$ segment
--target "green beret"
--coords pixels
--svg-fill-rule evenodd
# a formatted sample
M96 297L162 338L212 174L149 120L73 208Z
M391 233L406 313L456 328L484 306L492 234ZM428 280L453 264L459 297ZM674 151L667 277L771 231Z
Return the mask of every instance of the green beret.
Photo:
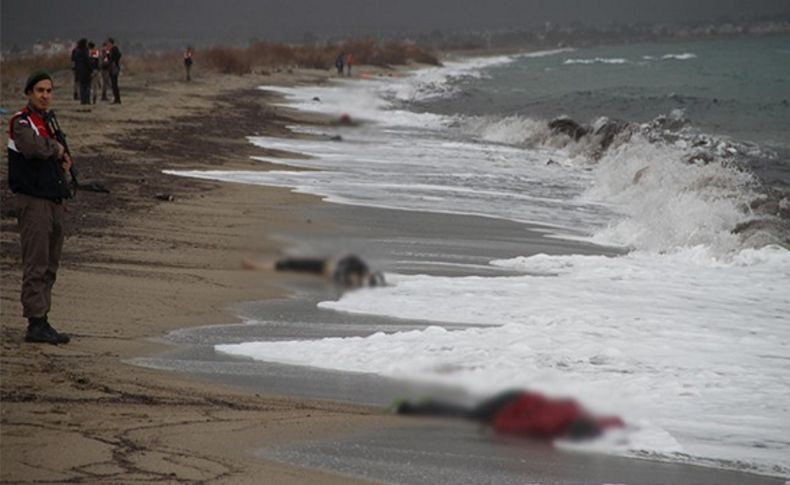
M24 92L27 94L32 91L33 87L39 82L43 80L49 80L55 84L49 72L45 70L37 70L29 75L26 83Z

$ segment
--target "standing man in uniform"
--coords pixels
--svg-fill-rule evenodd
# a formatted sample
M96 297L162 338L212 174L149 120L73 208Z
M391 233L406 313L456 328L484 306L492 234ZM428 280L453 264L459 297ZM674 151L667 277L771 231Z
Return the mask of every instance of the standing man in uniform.
M114 99L111 104L121 104L120 93L118 83L118 77L120 70L120 65L121 53L118 47L116 46L113 38L108 38L107 42L110 49L110 62L109 71Z
M79 82L79 87L80 101L82 105L90 104L90 95L92 68L91 67L90 54L87 39L83 38L78 41L76 52L73 59L76 76Z
M108 42L106 41L102 44L101 59L101 64L102 91L101 100L104 101L109 101L107 94L107 90L111 83L110 76L110 55L111 49Z
M12 116L9 123L8 162L9 185L17 201L23 268L21 298L23 314L29 321L25 338L27 342L58 344L68 343L70 339L68 335L56 331L49 323L48 316L51 306L51 293L55 281L64 239L64 208L63 201L71 195L65 176L71 166L71 160L64 147L54 139L47 122L48 111L52 100L53 80L47 71L36 71L30 75L25 86L28 105Z
M101 52L95 45L93 42L89 42L88 45L90 58L91 76L91 85L90 89L92 98L92 103L96 104L98 93L101 86L101 76L100 72L101 60Z

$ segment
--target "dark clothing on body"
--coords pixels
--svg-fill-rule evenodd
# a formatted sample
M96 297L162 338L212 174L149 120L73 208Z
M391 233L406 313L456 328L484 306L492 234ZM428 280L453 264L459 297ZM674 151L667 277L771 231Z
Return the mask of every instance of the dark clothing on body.
M277 261L274 268L279 271L288 271L299 272L330 276L336 285L346 287L355 287L360 285L371 286L382 286L386 284L383 275L378 272L372 272L367 264L360 257L353 255L348 255L334 262L326 259L308 258L289 258Z

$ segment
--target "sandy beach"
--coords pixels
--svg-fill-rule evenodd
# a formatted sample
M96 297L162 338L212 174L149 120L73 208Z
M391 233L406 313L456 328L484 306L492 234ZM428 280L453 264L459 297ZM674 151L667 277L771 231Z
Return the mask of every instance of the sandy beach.
M72 335L72 343L59 347L25 344L19 292L21 272L13 199L5 183L7 167L3 164L1 253L2 315L0 481L11 483L355 483L367 480L409 483L523 483L525 479L543 483L779 483L779 479L680 464L559 452L549 447L499 441L471 426L456 427L389 416L381 405L391 400L394 386L379 377L285 368L281 366L202 356L185 344L192 335L204 344L268 337L296 338L359 335L426 324L388 318L337 316L329 319L315 307L324 289L292 297L287 279L241 270L241 257L271 259L287 251L288 238L311 242L314 248L337 247L340 233L345 250L361 252L372 239L376 249L363 253L393 272L462 275L451 266L431 266L415 257L407 267L387 258L407 250L452 258L460 256L481 274L497 271L487 266L492 254L506 259L527 252L602 254L603 248L574 241L545 238L545 232L518 223L482 217L322 204L317 197L292 193L289 189L206 181L163 174L162 170L238 169L267 170L276 166L249 158L258 155L287 160L290 154L252 146L246 135L294 136L285 125L301 122L321 125L333 121L272 105L275 98L255 87L265 84L323 83L329 72L299 70L240 76L198 73L190 84L172 77L135 75L120 78L124 105L99 104L86 109L70 99L70 86L58 77L55 106L84 182L98 181L112 191L108 194L81 191L68 205L68 232L50 319L57 328ZM242 314L277 314L282 335L240 324ZM188 367L208 361L213 369L246 367L253 378ZM4 105L24 105L19 93L4 93ZM183 342L167 334L180 328Z
M4 483L93 481L103 483L209 481L216 483L259 483L264 475L269 483L348 483L348 479L264 461L249 454L249 447L331 435L352 427L358 429L387 420L375 408L259 395L196 382L169 372L149 370L122 363L124 359L153 354L165 348L153 340L172 329L234 320L225 310L232 303L284 295L282 290L239 268L242 254L275 255L280 246L266 237L275 229L307 224L293 217L295 208L316 200L280 189L202 182L161 174L167 168L266 166L247 157L252 154L266 154L243 140L250 133L283 134L294 113L267 106L256 86L263 83L318 82L324 73L276 74L270 75L200 76L193 82L137 76L122 77L123 106L101 103L86 109L70 99L70 87L58 78L54 108L66 133L83 181L99 181L112 191L108 195L83 191L68 206L68 233L50 319L56 327L74 336L71 344L58 347L23 343L24 327L18 296L21 274L13 200L3 182L2 235L2 459L0 471ZM24 106L22 94L9 93L4 104Z

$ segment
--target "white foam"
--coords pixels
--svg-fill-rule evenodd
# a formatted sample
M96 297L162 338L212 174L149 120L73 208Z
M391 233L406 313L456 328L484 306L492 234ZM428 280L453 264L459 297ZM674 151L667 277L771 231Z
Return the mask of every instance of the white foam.
M596 411L621 414L633 427L619 445L603 446L608 452L682 460L697 463L735 466L736 461L767 473L790 473L790 446L785 438L790 432L789 386L790 300L786 292L790 278L790 252L776 247L742 251L728 259L718 258L706 248L696 247L667 254L633 253L623 257L542 255L493 262L527 274L509 277L442 277L387 275L393 286L349 293L336 302L321 302L320 307L339 311L434 321L438 325L419 331L301 342L261 342L216 347L218 351L259 359L462 386L484 395L509 387L524 387L555 395L573 395ZM456 323L476 324L484 327L450 331Z
M605 58L598 57L594 58L587 58L571 59L567 59L562 63L566 65L581 64L585 65L594 64L626 64L631 62L627 59L621 58Z
M252 144L306 155L286 162L313 170L168 172L194 177L291 187L339 202L371 206L475 214L579 229L600 242L629 246L640 250L622 258L544 255L495 262L519 275L495 278L451 278L387 275L393 286L350 293L337 302L323 302L323 309L434 321L437 325L426 330L389 335L304 342L253 343L217 347L221 351L260 359L462 385L483 394L518 385L553 394L571 394L596 409L621 413L633 425L625 438L599 445L612 452L716 465L716 460L740 461L765 473L788 473L788 408L780 404L788 401L788 323L790 275L787 251L771 247L746 251L730 231L748 216L750 177L722 163L687 164L690 146L649 143L639 135L614 146L597 162L590 158L585 147L549 133L539 121L523 117L448 117L400 110L401 101L450 94L464 76L484 76L485 67L513 61L504 56L485 64L450 65L413 78L354 82L337 81L321 87L275 88L299 108L375 121L352 129L301 129L310 134L342 134L343 141L250 137ZM457 322L482 327L449 332Z
M717 162L699 166L687 162L695 149L682 139L675 145L647 140L637 134L625 143L615 143L596 164L589 155L597 146L593 137L585 137L578 143L550 132L545 121L520 116L454 117L398 110L395 91L425 85L425 79L447 79L460 73L480 73L486 67L512 62L512 55L419 71L413 78L354 82L345 80L318 87L267 87L285 95L296 107L336 115L343 113L376 123L350 129L323 130L343 137L343 142L328 142L324 139L281 139L269 137L250 137L252 143L266 148L306 154L305 158L290 160L288 164L316 170L308 173L287 171L230 174L213 172L223 180L294 187L299 191L313 193L335 202L402 209L472 214L573 229L558 232L576 237L583 234L602 244L660 251L704 243L722 252L736 250L744 243L731 231L750 217L749 202L754 196L749 175ZM212 172L179 172L184 175L210 177ZM316 135L317 128L299 130ZM532 55L555 55L560 50Z
M401 82L392 83L386 90L396 99L407 102L453 96L459 91L456 85L460 80L480 78L485 76L486 69L496 66L500 66L514 62L517 56L495 56L475 58L446 62L443 66L424 69L415 72L413 76L405 79Z
M472 136L479 137L485 141L518 145L534 145L546 143L551 139L552 134L545 120L536 119L515 115L504 117L485 116L481 117L469 117L463 120L464 131Z
M700 165L687 163L688 150L661 143L650 143L637 134L628 142L612 149L601 159L595 169L595 182L585 194L582 200L597 200L615 204L626 216L612 221L606 229L597 232L593 238L597 242L658 251L705 244L722 252L732 251L740 248L741 242L731 231L749 217L748 204L754 196L750 189L753 179L749 174L719 163Z
M469 58L456 61L447 61L443 66L418 70L411 76L400 81L392 83L387 90L391 96L398 100L407 102L454 96L459 92L458 83L465 79L473 79L486 77L488 69L512 63L518 59L546 57L573 51L569 48L561 48L513 55Z
M285 94L285 105L301 110L329 115L338 118L342 115L348 115L354 120L374 121L385 126L428 127L440 127L448 122L447 117L425 113L418 113L395 109L392 102L381 96L388 90L403 81L393 81L375 80L360 82L341 80L335 80L327 85L298 87L263 86L259 89Z
M697 58L696 54L687 52L687 53L676 54L672 54L672 53L661 56L661 60L688 60Z

